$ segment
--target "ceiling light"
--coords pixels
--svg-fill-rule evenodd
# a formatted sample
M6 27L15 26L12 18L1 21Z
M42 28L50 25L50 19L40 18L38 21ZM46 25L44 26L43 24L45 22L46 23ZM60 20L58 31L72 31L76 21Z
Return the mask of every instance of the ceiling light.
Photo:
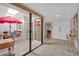
M57 13L56 17L60 17L59 13L58 15Z
M11 8L8 8L8 13L15 15L19 12L18 11Z
M18 12L18 11L11 8L8 8L8 14L7 12L6 16L10 16L14 17Z

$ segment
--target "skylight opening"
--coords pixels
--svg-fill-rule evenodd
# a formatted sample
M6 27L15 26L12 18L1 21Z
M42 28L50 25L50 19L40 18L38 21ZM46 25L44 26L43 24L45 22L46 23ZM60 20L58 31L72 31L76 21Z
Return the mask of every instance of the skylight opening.
M11 8L8 8L8 13L11 14L15 15L19 12L18 11Z
M11 8L8 8L8 14L7 12L6 16L10 16L14 17L18 12L18 11Z

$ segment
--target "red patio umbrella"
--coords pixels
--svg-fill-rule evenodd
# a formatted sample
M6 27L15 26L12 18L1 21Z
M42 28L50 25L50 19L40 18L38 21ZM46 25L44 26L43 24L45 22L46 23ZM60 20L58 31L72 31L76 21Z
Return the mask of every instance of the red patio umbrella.
M22 22L21 21L14 18L10 16L7 16L0 18L1 19L0 22L1 23L5 23L5 22L10 24L9 26L10 30L11 33L11 24L12 23L21 24Z
M4 18L0 18L0 23L5 23L7 21L3 20L3 19Z
M16 23L18 24L23 23L21 21L14 18L10 16L6 16L5 18L4 16L4 20L8 23Z

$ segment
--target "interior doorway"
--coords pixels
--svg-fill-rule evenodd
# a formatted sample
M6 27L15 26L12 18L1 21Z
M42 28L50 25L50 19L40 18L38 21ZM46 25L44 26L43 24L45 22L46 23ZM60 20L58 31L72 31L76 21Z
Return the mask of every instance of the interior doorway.
M52 24L50 23L46 23L46 27L45 25L46 31L46 38L51 38L52 28Z

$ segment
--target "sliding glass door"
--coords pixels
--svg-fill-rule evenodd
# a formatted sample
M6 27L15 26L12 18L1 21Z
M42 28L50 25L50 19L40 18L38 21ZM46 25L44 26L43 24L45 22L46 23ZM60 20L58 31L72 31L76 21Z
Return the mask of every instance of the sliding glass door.
M1 28L0 26L0 31L4 36L5 34L5 32L7 36L11 36L7 38L6 39L2 38L3 36L1 36L0 42L3 42L1 43L0 44L0 55L4 56L5 55L9 55L11 53L11 54L15 54L15 56L20 56L28 52L29 52L29 12L24 13L24 12L17 10L8 6L4 6L4 4L2 5L0 5L0 9L1 7L0 11L3 11L1 12L0 13L0 18L3 17L8 17L9 16L13 19L9 19L11 20L16 19L22 22L23 23L9 23L11 24L7 23L0 24ZM15 43L12 45L8 43L12 43L13 42ZM8 51L8 48L12 48L10 49ZM11 25L10 27L8 26ZM11 28L11 33L10 31ZM11 52L10 51L11 49Z
M7 6L3 4L0 4L0 9L1 7L0 11L3 11L0 13L0 17L2 17L9 16L22 22L23 23L17 23L19 24L15 23L12 23L10 29L9 26L10 24L7 23L6 25L6 23L0 24L1 28L0 29L0 34L6 32L7 32L7 35L13 36L9 38L8 37L6 41L8 41L6 42L5 41L5 39L1 37L0 40L0 42L3 42L2 41L5 43L3 43L0 43L0 44L1 45L5 45L3 44L6 43L9 43L8 40L9 42L9 39L14 41L10 41L14 43L12 46L11 45L12 49L9 49L10 50L12 50L12 52L10 52L16 56L19 56L26 55L32 51L39 46L40 46L43 41L43 24L42 19L38 16L28 12L24 12L18 9L14 8L13 8L10 6L9 5ZM2 56L10 54L8 50L10 47L6 47L5 48L5 50L3 49L0 49L0 54L0 55L4 55ZM1 47L2 46L0 46L0 48L1 48L4 47L4 46ZM11 32L10 34L10 30L11 28Z
M37 47L41 44L41 19L39 19L39 17L35 15L32 14L32 37L31 35L32 39L32 49L36 48Z

